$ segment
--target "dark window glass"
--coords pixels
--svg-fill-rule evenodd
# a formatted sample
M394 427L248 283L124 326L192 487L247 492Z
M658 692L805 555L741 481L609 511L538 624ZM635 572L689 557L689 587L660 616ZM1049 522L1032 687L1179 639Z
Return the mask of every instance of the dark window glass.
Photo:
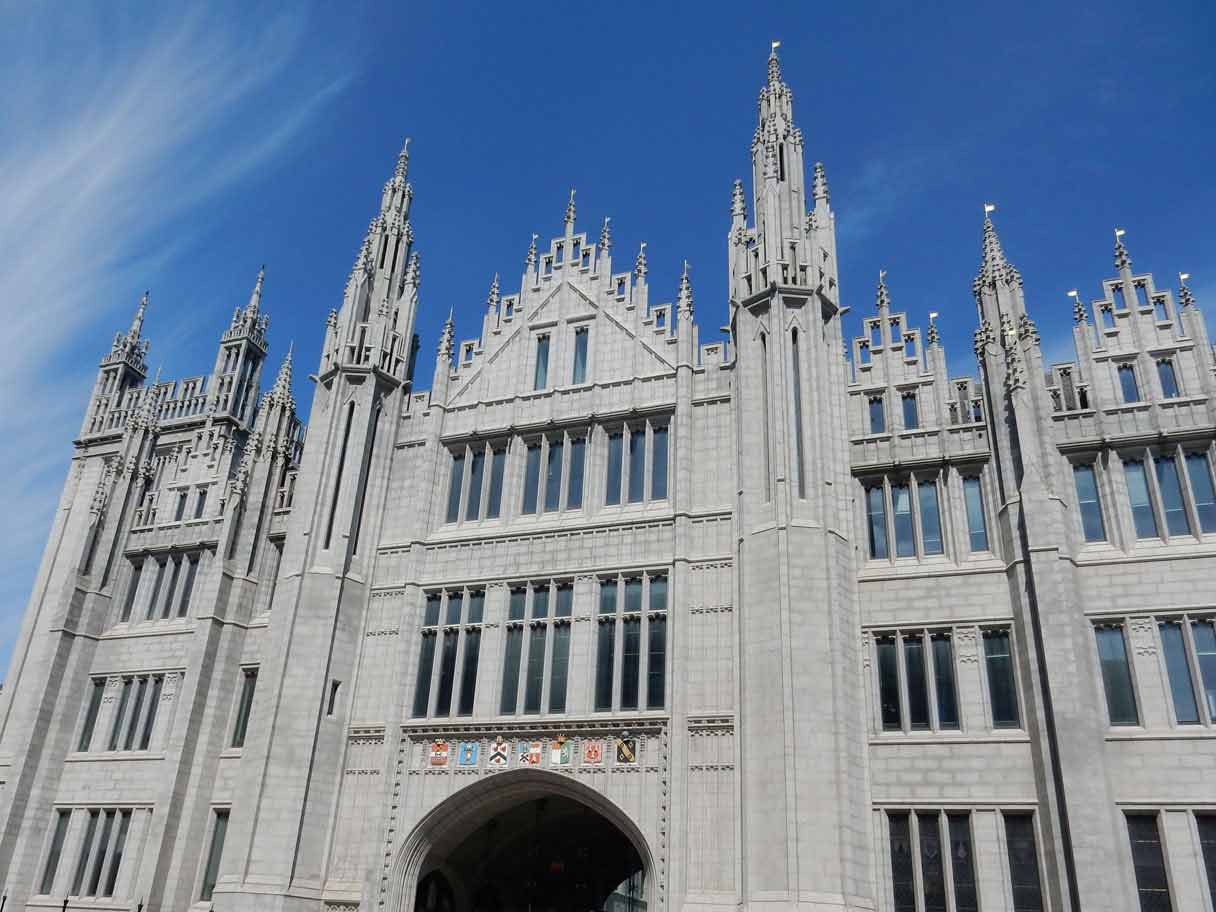
M525 618L527 590L521 587L512 589L510 594L509 611L508 620L521 620Z
M182 490L178 496L175 510L174 521L181 521L184 517L185 510L188 498L188 492Z
M207 489L200 490L196 501L196 507L194 515L194 519L201 519L204 513L207 497Z
M888 815L891 853L893 895L895 912L917 912L917 905L910 825L910 815L906 813L891 813Z
M919 422L917 398L915 393L903 393L902 398L903 420L905 429L911 430L919 428Z
M146 715L139 743L139 750L145 750L149 748L152 733L154 726L163 686L163 676L157 675L152 680L152 690L150 698L149 710Z
M955 912L978 912L978 901L969 815L965 813L947 814L950 855L955 897Z
M1032 816L1028 814L1005 814L1004 819L1013 897L1013 912L1042 912L1043 904L1036 845Z
M513 714L517 711L518 699L518 682L520 670L523 638L523 627L513 626L507 629L506 644L500 706L500 712Z
M201 901L211 901L219 873L219 867L224 844L229 816L229 810L215 810L215 816L211 844L207 859L200 897Z
M70 895L83 895L83 888L97 827L102 813L98 810L90 810L82 843L73 879Z
M157 604L162 590L167 560L157 560L153 586L146 613L146 619L151 620L155 617Z
M588 328L584 327L575 330L574 343L574 358L572 378L573 383L578 384L584 383L586 379L589 332Z
M622 709L638 709L639 691L641 618L634 616L623 619L623 635L621 701L620 705Z
M130 678L123 680L123 685L118 707L114 717L107 749L113 751L118 749L122 727L126 714L126 710L134 681Z
M1216 719L1216 626L1211 620L1197 620L1192 623L1192 635L1196 650L1200 676L1210 719Z
M882 485L876 485L866 489L866 497L869 533L870 557L882 560L888 556L887 535L885 512L885 500Z
M909 720L912 729L923 729L929 727L929 711L923 638L918 636L904 636L905 667L908 692Z
M1213 488L1213 481L1207 456L1203 453L1188 453L1185 460L1196 510L1202 532L1216 532L1216 493Z
M102 897L109 897L113 895L122 860L123 853L132 815L131 810L122 810L119 814L119 826L111 856L107 874L100 893Z
M924 912L947 912L945 876L939 816L936 812L923 812L917 814L917 820L920 849L921 870L924 902Z
M870 433L875 434L883 433L885 430L885 417L883 405L883 399L880 397L871 397L868 402Z
M630 503L640 502L643 498L645 487L645 443L646 433L644 428L630 430L629 441L629 475L628 486Z
M482 623L484 615L485 592L481 591L475 590L469 592L468 601L468 616L466 622L469 624L478 624Z
M97 895L102 877L104 862L108 850L116 814L115 810L106 810L103 812L101 833L98 840L98 846L93 863L92 868L85 891L82 895L91 897Z
M423 626L434 626L438 624L440 616L442 600L442 595L438 593L431 593L426 596L424 611Z
M939 726L944 729L959 729L955 673L950 636L943 634L934 634L931 639L933 652L934 674Z
M136 743L137 729L147 691L148 677L139 677L136 683L135 690L135 698L126 727L122 750L131 750Z
M462 614L463 604L463 593L459 592L454 592L448 594L445 616L445 625L456 625L460 623Z
M459 714L463 716L471 715L473 711L478 663L481 631L479 628L473 628L465 631L465 638L463 664L458 709Z
M331 679L329 688L326 712L326 716L333 716L337 707L337 703L341 682L336 679Z
M554 633L552 654L550 662L550 678L549 713L565 713L569 656L570 634L571 630L569 623L559 623L554 625Z
M1216 814L1196 814L1196 820L1198 828L1201 849L1209 893L1214 907L1216 907Z
M547 386L547 374L549 350L549 335L537 336L536 347L536 363L534 379L534 389L541 390Z
M1101 669L1111 725L1137 725L1139 721L1133 684L1127 653L1123 629L1119 626L1097 627L1096 636Z
M616 620L614 615L609 614L602 617L597 628L597 642L595 700L595 710L600 711L611 710L612 702L614 650L616 630Z
M436 644L436 634L432 631L423 632L413 707L413 717L426 717L429 704L430 688Z
M582 505L585 454L585 439L581 438L571 439L570 448L570 460L569 475L567 485L567 494L566 509L580 509Z
M442 635L442 646L435 708L434 712L436 716L446 716L450 714L451 708L451 700L455 678L459 633L459 629L445 629Z
M901 730L901 718L897 648L894 638L883 638L876 641L877 661L879 676L882 724L884 730Z
M132 609L134 604L143 567L142 562L134 564L126 592L123 609L121 616L121 621L125 622L130 619Z
M798 495L801 499L806 497L805 461L804 455L801 377L801 360L799 344L799 334L796 328L791 331L793 402L794 435L796 452L796 465L798 485Z
M1167 530L1170 535L1185 535L1191 532L1190 524L1182 494L1180 477L1176 460L1171 456L1160 456L1155 459L1157 478Z
M1017 727L1020 723L1017 701L1009 631L987 630L983 635L994 726L999 727Z
M544 508L547 511L554 511L559 509L560 505L563 455L564 448L562 440L550 440L547 454Z
M546 585L532 589L532 610L531 614L532 618L544 618L548 617L549 594L549 587Z
M968 476L963 479L964 492L970 544L970 551L976 552L989 550L983 496L980 478L976 476Z
M105 679L93 679L93 685L77 749L79 751L89 751L99 710L105 690Z
M943 550L938 494L936 481L927 480L917 483L918 503L920 512L923 552L928 555L942 554Z
M479 446L474 449L470 466L469 490L465 516L468 520L479 519L482 490L485 456L484 447Z
M1134 403L1140 401L1140 396L1134 367L1129 364L1119 365L1117 370L1124 403Z
M569 618L572 614L573 588L571 584L564 583L557 586L554 616L557 618Z
M453 455L451 466L449 492L446 521L450 523L455 522L459 519L465 458L464 451Z
M532 628L529 638L524 709L525 713L539 713L541 709L541 700L543 687L545 651L548 625L541 624Z
M647 697L646 704L648 709L662 709L665 705L665 661L666 639L666 616L660 614L648 618L648 634L649 648L647 664Z
M606 500L606 504L611 505L619 504L621 496L623 448L623 435L619 432L608 434L608 454Z
M172 597L176 589L180 573L182 560L181 556L176 556L171 559L172 569L169 583L162 602L161 619L167 619L170 617L172 608Z
M915 556L915 545L913 529L912 503L908 486L905 484L891 485L891 492L896 552L896 557L904 557Z
M1146 538L1159 537L1158 528L1151 501L1143 462L1138 460L1124 462L1124 467L1135 530L1138 538Z
M652 430L652 466L651 493L652 499L659 500L667 499L668 445L668 428L664 426L655 426Z
M1106 536L1094 467L1088 464L1073 465L1073 472L1084 536L1086 541L1105 541Z
M49 850L40 885L39 893L45 895L52 892L71 813L69 810L59 810L56 815L55 825Z
M500 516L503 481L506 457L506 449L497 449L492 452L488 499L486 513L486 518L496 518Z
M1182 625L1177 622L1165 622L1158 624L1163 647L1174 708L1177 722L1181 724L1194 724L1200 721L1199 712L1195 694L1192 673L1186 647Z
M642 580L638 578L630 578L625 581L625 590L624 611L627 613L634 613L642 611Z
M1173 362L1167 359L1157 361L1157 370L1164 398L1175 398L1179 396L1179 391Z
M523 498L522 513L527 514L535 513L537 508L538 490L540 479L540 468L541 448L539 443L534 443L527 446Z
M1127 821L1137 888L1142 912L1170 912L1172 906L1165 863L1156 814L1127 814Z
M188 559L185 579L182 588L182 594L179 601L177 617L185 617L189 609L194 585L200 560L199 555L191 555Z

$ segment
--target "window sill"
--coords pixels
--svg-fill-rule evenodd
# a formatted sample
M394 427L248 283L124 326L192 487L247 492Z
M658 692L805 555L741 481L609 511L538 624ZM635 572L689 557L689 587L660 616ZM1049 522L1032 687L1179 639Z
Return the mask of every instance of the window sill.
M67 755L64 762L69 763L107 762L118 760L143 761L159 761L165 758L164 752L147 750L143 751L132 750L126 751L117 750L113 751L102 751L74 752Z
M1030 743L1030 738L1023 729L994 729L988 732L977 733L971 732L959 732L952 730L936 731L898 732L894 731L871 734L869 741L870 745L943 745L952 746L960 744L1019 744Z
M243 747L228 747L221 751L219 758L222 759L238 759L242 757L243 753Z
M1216 728L1199 724L1158 730L1150 730L1140 726L1110 727L1105 737L1106 742L1135 741L1161 741L1216 740Z

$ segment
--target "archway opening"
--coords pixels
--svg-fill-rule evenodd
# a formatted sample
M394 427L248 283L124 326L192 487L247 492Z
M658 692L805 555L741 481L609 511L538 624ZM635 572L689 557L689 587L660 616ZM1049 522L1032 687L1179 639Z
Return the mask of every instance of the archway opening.
M589 806L564 795L552 794L525 800L496 812L477 822L463 839L451 846L434 845L423 862L415 898L414 912L646 912L644 863L633 843L614 823Z

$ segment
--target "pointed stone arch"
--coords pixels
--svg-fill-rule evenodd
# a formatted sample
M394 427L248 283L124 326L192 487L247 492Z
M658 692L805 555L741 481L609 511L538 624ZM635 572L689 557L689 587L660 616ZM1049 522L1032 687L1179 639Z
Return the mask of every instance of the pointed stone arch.
M445 871L442 864L428 864L428 859L441 857L459 845L489 817L535 799L554 797L566 798L585 806L616 827L633 848L641 862L648 900L653 896L654 860L644 835L633 819L608 797L569 776L538 769L515 769L485 776L475 783L453 793L430 810L413 828L395 855L390 869L383 908L392 912L415 912L415 890L422 877L434 870Z

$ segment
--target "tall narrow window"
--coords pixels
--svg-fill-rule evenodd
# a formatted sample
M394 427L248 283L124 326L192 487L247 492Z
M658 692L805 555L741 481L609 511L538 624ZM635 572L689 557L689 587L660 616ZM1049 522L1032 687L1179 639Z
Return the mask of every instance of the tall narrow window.
M1119 626L1104 626L1096 629L1097 645L1109 716L1111 725L1137 725L1139 721L1133 683L1127 653L1123 628Z
M905 557L916 556L913 528L912 504L908 484L903 484L891 485L891 492L896 552L896 557Z
M629 466L628 491L630 503L635 503L643 500L645 488L645 453L646 431L644 427L631 429L629 435Z
M547 380L549 349L549 337L546 333L536 338L536 360L534 380L534 390L544 390L547 385Z
M1073 466L1073 471L1083 532L1086 541L1106 541L1106 535L1093 464L1078 464Z
M947 902L944 861L941 840L940 815L936 812L918 812L917 823L920 852L922 882L925 912L947 912Z
M71 815L71 810L59 810L57 813L52 838L40 883L39 894L47 895L52 893L65 838Z
M528 444L526 451L526 455L522 513L527 514L534 514L537 510L538 491L540 480L541 450L540 442Z
M561 497L562 470L564 447L560 437L549 442L546 461L546 470L544 508L548 513L559 509Z
M1043 912L1043 902L1035 835L1032 815L1006 813L1004 817L1014 912Z
M1148 483L1143 462L1139 460L1128 460L1124 465L1130 504L1137 538L1153 538L1159 536L1157 524L1149 492Z
M1214 907L1216 907L1216 814L1195 814L1196 820L1209 893Z
M459 519L461 502L465 460L465 453L463 448L457 453L452 454L446 521L450 523L455 522Z
M480 514L485 457L485 449L484 445L479 444L474 447L470 464L469 487L465 516L466 520L475 520L479 518Z
M123 854L132 816L131 810L121 810L118 814L119 825L113 848L110 854L108 869L100 893L101 897L109 897L113 895L121 865Z
M580 437L570 439L570 461L567 482L566 509L579 509L582 505L586 440Z
M925 661L924 641L920 635L912 635L903 637L905 667L908 696L909 722L912 729L928 729L930 724Z
M430 686L433 671L436 646L437 629L423 629L412 711L413 717L425 717L429 708Z
M664 425L653 425L652 434L651 499L656 500L662 500L667 498L668 476L668 427Z
M575 330L574 339L574 358L572 376L572 383L581 384L586 382L588 352L589 328L581 327Z
M804 452L801 377L801 362L798 330L794 328L791 332L793 387L794 429L798 496L805 499L806 495L805 462Z
M663 709L665 704L666 615L668 599L667 576L652 576L649 581L650 589L650 612L647 619L648 640L646 705L648 709Z
M445 628L442 633L442 645L435 707L434 712L435 716L449 716L451 711L451 701L455 678L457 654L459 639L459 628Z
M201 555L194 554L187 557L186 577L183 583L181 596L178 602L177 616L181 618L186 616L190 607L191 600Z
M217 883L229 816L229 809L215 809L214 820L211 842L204 871L203 881L200 896L200 901L210 901Z
M104 867L104 862L108 852L113 831L116 813L113 809L103 810L101 830L95 855L93 861L89 878L83 896L92 897L98 894Z
M149 748L162 692L164 679L163 675L157 675L152 678L152 687L148 711L145 716L138 744L138 750L145 750Z
M963 478L964 495L968 527L970 550L976 552L989 550L989 546L981 481L978 476L968 476Z
M994 727L1016 727L1020 724L1009 630L985 630L983 636Z
M1176 719L1179 724L1195 724L1201 722L1195 693L1191 667L1181 623L1174 621L1167 621L1159 623L1159 628Z
M123 682L121 694L118 707L115 713L108 744L108 750L113 751L118 749L123 726L126 716L126 712L134 681L130 678L126 678Z
M78 743L77 750L81 752L89 751L97 718L104 694L106 682L104 678L97 678L92 681L92 686L83 726Z
M891 853L894 912L917 912L917 903L910 821L910 815L906 812L890 812L888 818Z
M936 480L923 480L917 483L918 504L920 515L923 553L927 555L935 555L943 553L943 545L937 485Z
M1178 397L1180 394L1174 366L1172 360L1166 359L1160 359L1156 364L1163 397L1168 399Z
M1208 456L1200 451L1186 454L1185 461L1196 511L1202 533L1216 532L1216 493L1213 488L1213 482Z
M183 558L179 554L170 558L170 562L172 566L169 583L162 601L162 606L160 614L161 619L167 619L171 616L173 596L176 590L181 568Z
M125 622L129 621L136 597L143 567L143 561L132 564L132 571L127 587L120 621Z
M1172 536L1190 534L1191 530L1183 497L1177 463L1173 456L1158 456L1154 460L1164 516L1168 533Z
M150 596L146 613L146 619L151 620L155 618L158 601L161 595L167 562L167 560L155 560L156 568L151 595Z
M554 632L552 653L550 665L549 713L561 713L566 711L566 701L571 627L569 621L554 623ZM561 598L561 590L559 586L559 606Z
M85 880L98 824L101 817L101 810L89 810L85 831L76 865L71 888L68 894L77 896L84 895Z
M950 841L949 846L953 879L956 912L978 912L977 886L975 877L974 856L969 813L949 813L947 817L948 833Z
M353 421L356 402L352 400L348 406L342 444L339 454L338 464L336 470L333 490L323 547L326 551L330 548L343 477L345 463Z
M1194 620L1192 624L1192 635L1195 646L1202 685L1210 719L1216 720L1216 624L1211 620Z
M480 645L481 628L484 618L485 592L478 590L469 593L467 623L464 633L465 637L458 712L462 716L471 715L473 711Z
M956 683L951 641L949 634L934 634L931 638L933 657L934 675L939 727L943 729L959 729L959 723Z
M885 416L882 396L875 396L868 399L869 420L870 434L879 434L885 432Z
M524 713L539 713L541 709L541 700L544 680L545 654L548 625L541 623L532 627L529 635Z
M607 505L615 505L620 503L621 499L623 451L624 452L622 431L618 430L608 434L608 455L607 474L606 497L605 501Z
M639 704L641 643L642 581L639 577L625 580L625 614L622 624L623 645L622 650L622 675L620 709L637 709Z
M183 490L179 492L176 503L174 518L175 521L179 522L183 520L188 499L188 492Z
M890 731L897 731L902 729L897 647L894 637L886 637L876 640L877 663L879 676L881 716L883 729Z
M149 682L147 677L140 676L137 681L135 688L135 697L122 746L122 750L131 750L137 743L136 739L138 732L137 727L143 708Z
M1123 364L1116 368L1124 403L1135 403L1140 401L1140 395L1135 370L1133 364Z
M616 636L617 589L618 585L615 579L600 581L599 612L597 630L595 696L595 710L600 711L611 710L613 701L614 651Z
M866 489L866 496L870 557L877 559L885 559L888 555L887 535L884 492L881 484L876 484Z
M919 428L919 421L917 397L915 392L904 392L902 396L903 423L906 430L913 430Z
M518 687L521 664L524 627L516 625L507 628L500 711L505 714L512 714L517 711L518 701Z
M499 518L501 509L501 502L506 456L506 451L505 447L494 448L492 453L489 486L486 513L486 518Z
M1168 879L1160 835L1157 814L1130 814L1126 816L1138 895L1142 912L1169 912L1172 908Z
M243 673L242 686L231 746L235 748L240 748L244 746L253 704L258 672L257 668L246 668Z
M761 374L760 378L762 410L762 440L764 463L763 490L763 501L768 502L772 497L771 445L770 436L769 374L767 339L766 334L760 333Z
M194 515L195 520L203 517L207 500L208 489L204 487L200 489L198 493Z

